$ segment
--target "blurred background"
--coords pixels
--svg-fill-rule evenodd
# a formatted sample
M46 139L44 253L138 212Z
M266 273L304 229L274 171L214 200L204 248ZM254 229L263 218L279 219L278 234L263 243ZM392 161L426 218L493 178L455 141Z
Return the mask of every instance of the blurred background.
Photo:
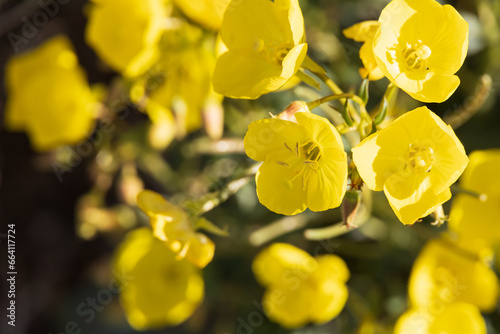
M136 227L148 225L148 218L135 206L135 196L140 189L154 189L176 203L221 189L253 164L244 154L242 140L250 122L279 112L294 100L312 100L316 94L303 84L286 91L272 93L255 100L235 100L227 98L212 109L205 104L199 107L196 124L168 138L152 121L152 112L141 107L142 94L130 93L136 84L105 63L85 38L90 3L82 0L57 1L58 10L45 21L39 15L48 1L0 0L0 190L2 311L6 307L6 225L15 223L17 276L16 287L17 320L15 329L7 325L2 312L0 333L68 333L68 323L75 322L82 333L136 333L128 324L115 293L108 304L96 308L94 319L87 323L77 310L81 303L86 303L109 285L111 278L110 259L126 232ZM393 214L383 194L372 193L372 216L363 226L339 237L323 241L308 241L303 234L305 228L329 226L342 220L339 210L303 214L289 219L273 213L258 202L253 181L204 216L219 226L228 226L230 237L211 236L217 246L214 260L202 271L206 286L204 301L191 317L181 325L146 333L285 333L306 334L341 333L390 333L396 320L407 308L407 283L412 264L423 244L446 229L446 225L438 228L430 225L430 218L411 227L402 225ZM64 145L42 152L35 150L26 132L9 130L5 125L5 108L9 95L4 78L8 61L15 56L36 48L52 37L63 34L69 38L93 93L107 101L119 101L114 107L109 104L97 119L92 131L79 143ZM325 325L286 330L265 318L260 303L264 289L255 282L250 262L271 240L291 243L313 254L335 253L345 260L351 272L348 304L339 316ZM447 102L427 106L446 120L458 121L456 132L467 152L500 146L500 29L500 2L495 0L461 0L449 2L470 22L470 52L460 72L461 85ZM387 0L300 0L305 22L310 57L325 67L337 83L345 90L359 86L362 80L357 72L361 64L358 54L361 44L343 37L341 30L363 20L376 20ZM202 43L211 43L213 53L216 30L192 18L175 3L170 15L198 29ZM387 78L370 84L370 107L375 107L387 87ZM491 333L500 333L500 309L484 315ZM401 92L394 110L411 110L420 104ZM183 71L177 76L161 77L162 84L181 85ZM39 22L35 32L26 30L27 22ZM40 98L27 90L23 99ZM172 63L186 55L171 53ZM188 101L194 94L178 95ZM144 77L146 81L156 77L152 74ZM189 82L188 89L197 89Z

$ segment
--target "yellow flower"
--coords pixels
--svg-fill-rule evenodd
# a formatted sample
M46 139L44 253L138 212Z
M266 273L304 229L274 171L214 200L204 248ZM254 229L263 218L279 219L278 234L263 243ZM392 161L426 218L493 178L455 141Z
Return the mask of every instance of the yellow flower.
M384 75L378 66L373 51L373 42L375 35L379 28L380 24L378 21L365 21L354 25L344 30L343 33L346 37L354 40L358 42L364 42L359 51L359 54L365 68L360 68L359 72L362 78L367 78L372 81L378 80L384 77Z
M348 293L345 283L349 278L350 274L345 262L336 255L324 255L313 258L307 253L291 245L282 243L275 243L258 254L252 265L253 272L260 284L267 288L263 298L264 311L270 319L287 328L295 328L303 326L310 322L319 323L325 323L337 316L342 310L348 298Z
M228 6L230 0L174 0L174 2L183 12L189 18L198 23L211 29L218 30L220 29L224 12Z
M184 23L179 29L165 33L160 61L150 72L159 77L149 79L145 86L152 88L146 106L146 110L154 124L158 124L164 121L174 121L176 131L171 134L181 138L187 133L193 132L201 127L205 115L205 123L207 131L211 137L216 137L221 135L223 124L222 96L213 91L211 79L216 60L214 40L203 38L203 31L198 28Z
M443 102L455 91L461 81L454 75L461 67L466 56L468 45L468 24L452 6L442 5L433 0L392 0L381 13L379 20L380 28L374 39L373 47L376 60L383 74L392 82L417 100L425 102Z
M412 309L403 314L398 320L395 327L394 334L454 334L458 333L477 334L486 334L486 326L484 320L476 306L465 303L455 303L447 306L443 306L435 310L434 315L420 309Z
M445 239L441 240L436 239L430 241L422 250L415 262L409 280L408 287L410 303L413 307L433 310L440 307L457 302L464 302L472 304L484 311L492 311L496 305L498 298L498 280L495 273L480 259L478 254L466 251L460 248L454 243Z
M215 91L229 97L255 99L262 95L276 90L282 86L296 74L306 55L307 45L304 41L304 23L298 0L243 0L235 2L228 7L223 19L221 31L222 40L229 50L220 56L217 62L214 74L213 81Z
M265 119L253 122L249 125L249 129L244 139L245 152L252 159L263 162L256 175L257 193L260 202L270 210L280 214L293 215L301 212L308 208L313 211L322 211L339 206L346 191L347 179L347 162L342 141L338 132L325 118L318 116L308 112L296 112L291 121L277 118Z
M452 203L449 224L449 229L458 235L462 244L493 247L500 242L500 178L498 172L498 166L500 166L500 149L490 149L492 150L479 151L473 152L470 156L470 162L460 180L460 186L464 189L479 194L480 198L465 194L458 194Z
M352 149L354 161L361 177L370 189L378 191L384 191L392 208L400 220L405 224L412 224L420 218L426 216L451 197L449 188L458 178L466 167L468 160L462 145L451 128L444 123L440 118L426 107L421 107L402 115L386 128L368 137Z
M39 151L49 150L64 144L75 144L86 137L93 126L97 104L91 94L85 74L80 66L69 40L63 36L58 36L51 39L36 49L14 57L8 62L6 69L6 86L8 95L5 119L7 129L15 131L25 131L29 134L33 147Z
M157 50L157 43L165 26L166 11L165 0L145 0L141 1L129 0L93 0L85 36L87 42L107 64L124 75L132 77L142 74L153 63Z
M168 326L174 326L181 323L191 316L203 299L204 285L200 270L186 260L176 260L175 255L165 244L153 236L149 228L140 228L129 233L117 250L114 256L114 270L119 273L124 273L128 279L121 282L121 290L120 301L131 326L137 330L144 330Z
M138 194L137 201L138 207L149 216L154 235L159 239L165 242L168 247L176 254L177 259L181 259L185 258L197 266L203 268L213 259L215 248L214 242L205 235L195 231L199 228L206 228L209 224L213 231L217 228L205 219L201 218L194 222L190 218L184 210L172 204L166 200L159 194L149 190L144 190ZM223 234L223 232L218 233Z

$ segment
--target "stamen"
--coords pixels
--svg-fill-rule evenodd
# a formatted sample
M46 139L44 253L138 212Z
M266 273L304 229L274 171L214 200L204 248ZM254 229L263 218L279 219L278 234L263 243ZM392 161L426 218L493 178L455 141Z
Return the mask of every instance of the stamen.
M289 167L291 167L289 166L291 165L286 162L281 161L277 161L278 164L282 166Z

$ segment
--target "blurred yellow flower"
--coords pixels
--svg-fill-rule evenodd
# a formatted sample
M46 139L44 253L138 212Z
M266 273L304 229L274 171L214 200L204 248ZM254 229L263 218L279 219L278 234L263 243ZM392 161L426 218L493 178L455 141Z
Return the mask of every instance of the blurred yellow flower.
M165 25L165 18L167 17L166 4L169 0L145 0L141 1L129 0L92 0L93 4L90 9L89 19L85 36L87 42L96 52L110 67L126 76L131 77L142 74L153 62L157 53L157 44Z
M214 30L219 30L221 26L223 15L231 0L174 0L175 5L179 7L186 16L196 22L204 26Z
M282 86L296 74L306 55L307 47L305 40L303 19L298 0L240 0L230 4L224 16L221 31L222 40L229 50L220 56L216 64L213 81L215 91L229 97L255 99L262 95L276 90Z
M500 242L500 177L498 172L500 164L500 149L490 149L492 150L476 151L470 154L470 162L460 180L460 186L465 190L477 193L480 197L475 197L471 195L459 193L453 201L450 216L449 225L449 229L457 234L462 244L470 246L484 247L482 246L492 247Z
M206 219L201 218L194 222L192 220L184 210L172 204L166 200L159 194L149 190L144 190L138 194L137 201L138 207L149 216L154 236L161 240L176 254L176 258L180 260L185 258L197 266L203 268L213 259L215 248L214 242L205 235L195 231L199 228L205 228L207 224L216 229Z
M132 279L121 282L121 290L120 301L131 326L137 330L144 330L168 326L174 326L181 323L191 316L203 299L204 291L204 283L199 269L186 260L177 260L174 253L162 242L153 236L149 228L140 228L129 233L115 252L113 265L115 272L124 273Z
M257 193L260 202L270 210L284 215L294 215L303 211L307 208L313 211L323 211L339 206L345 193L347 184L347 160L341 137L335 127L326 119L306 111L307 112L297 112L286 120L276 117L252 122L244 139L245 152L252 159L263 162L256 175Z
M305 325L310 322L317 323L325 323L337 316L343 309L348 297L348 293L345 283L349 278L350 274L345 262L339 257L335 255L323 255L314 258L304 251L289 244L279 243L274 243L257 255L252 264L252 268L257 281L267 289L263 297L264 311L270 319L287 328L297 328Z
M97 104L91 93L85 74L79 64L70 42L65 36L56 36L35 49L11 58L6 67L6 85L8 96L6 106L5 123L7 128L14 131L25 131L29 134L32 146L39 151L46 151L62 145L75 144L85 138L93 127Z
M480 259L478 254L466 251L460 248L454 243L445 239L436 239L428 242L415 261L409 280L408 288L411 307L431 309L457 302L464 302L472 304L484 311L490 311L495 308L498 298L498 280L495 273Z
M400 220L405 224L412 224L420 218L426 216L451 197L449 188L458 178L466 167L468 160L462 145L452 129L447 125L435 114L426 107L421 107L402 115L386 128L368 137L352 149L354 162L362 179L371 190L384 191L392 208Z
M454 75L461 67L465 59L468 47L468 24L451 5L442 5L433 0L394 0L388 4L382 12L379 19L380 28L375 37L373 47L376 60L383 74L392 82L417 100L424 102L444 102L455 91L461 81Z
M481 314L476 306L465 303L454 303L435 310L434 315L422 309L412 309L403 314L398 320L395 327L394 334L455 334L459 333L476 334L486 334L486 324Z
M378 21L364 21L343 30L343 33L345 37L352 39L358 42L364 42L359 51L359 55L363 63L364 67L359 69L360 74L363 79L367 78L372 81L378 80L384 77L384 75L378 66L373 51L373 40L379 28L380 24Z
M181 138L186 134L199 129L204 122L209 137L216 138L222 136L223 122L222 96L213 91L211 79L216 60L214 39L203 38L203 31L198 28L184 23L179 29L166 32L162 42L161 61L149 72L158 77L150 78L145 83L137 82L150 90L146 105L146 111L154 124L170 124L166 133L170 133L170 141L175 136Z

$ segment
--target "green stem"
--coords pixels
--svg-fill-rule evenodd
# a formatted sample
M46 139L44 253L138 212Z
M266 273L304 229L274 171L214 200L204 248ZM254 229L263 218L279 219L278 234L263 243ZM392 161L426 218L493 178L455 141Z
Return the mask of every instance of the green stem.
M353 94L346 93L342 93L340 94L335 94L329 95L313 101L307 103L308 108L311 110L315 108L324 103L329 102L335 100L347 99L351 99L355 100L355 98L359 98L357 99L360 100L359 97Z
M310 71L311 72L315 75L329 87L332 91L334 93L338 95L344 93L337 85L335 82L328 77L325 70L313 60L308 56L306 54L306 57L302 65L303 68Z
M257 171L261 164L262 163L258 163L245 170L243 175L233 180L221 189L217 191L203 195L202 197L194 201L185 201L184 206L191 215L195 217L199 216L213 209L228 199L228 198L236 193L244 186L253 179L253 176Z

